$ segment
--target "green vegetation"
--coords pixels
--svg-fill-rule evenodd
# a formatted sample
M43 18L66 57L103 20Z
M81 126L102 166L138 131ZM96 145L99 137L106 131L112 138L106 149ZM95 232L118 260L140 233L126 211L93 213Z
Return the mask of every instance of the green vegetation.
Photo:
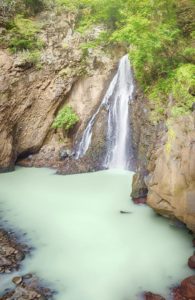
M194 68L195 54L193 39L195 36L195 5L193 0L160 0L156 1L140 0L56 0L58 4L62 6L67 10L75 11L78 13L77 30L82 32L94 24L103 23L106 29L106 33L102 34L97 40L88 42L82 46L83 50L87 52L88 48L93 48L102 43L112 44L117 43L121 43L129 49L129 55L132 62L136 78L139 82L139 84L151 101L154 111L154 119L159 120L157 119L168 114L175 116L185 113L189 111L194 100L195 89L194 84L195 72ZM171 108L169 113L168 109L169 105Z
M35 50L31 51L26 50L26 51L19 52L18 54L20 58L21 62L21 63L25 65L27 63L31 65L32 67L32 65L36 66L37 69L41 69L42 67L42 65L40 61L41 52L39 50Z
M4 17L5 18L7 18L15 16L17 14L25 14L25 16L30 16L34 15L42 10L44 7L49 1L47 0L1 0L0 3L0 15Z
M94 48L101 44L104 48L116 44L122 44L127 50L133 66L136 78L141 88L150 100L153 110L152 117L154 121L158 121L162 117L170 116L174 117L183 114L188 113L194 100L195 90L194 84L195 72L194 64L195 60L195 50L194 46L195 30L195 4L194 0L160 0L156 1L152 0L55 0L56 10L60 12L64 10L77 14L76 30L82 34L93 25L98 24L103 24L105 29L95 40L88 39L81 46L85 57L87 56L89 48ZM37 37L39 31L39 27L34 20L30 18L49 4L51 0L19 0L15 1L7 0L2 0L3 5L0 5L0 15L11 14L13 20L6 25L10 35L9 47L14 52L28 50L30 53L29 57L34 59L40 49L43 45ZM36 55L32 55L35 51Z
M68 106L65 106L59 111L52 125L52 128L56 129L61 128L65 130L66 132L70 129L74 127L74 126L79 120L79 118L77 114L73 111L72 107Z
M32 20L24 18L22 15L17 15L12 21L7 24L7 28L8 28L10 34L9 47L13 53L14 52L25 50L34 50L41 49L43 45L43 43L37 37L37 32L38 34L40 28L36 22Z
M170 116L175 117L184 114L188 113L190 111L195 100L194 98L195 92L195 65L191 64L182 64L180 66L168 74L167 78L158 80L151 89L149 96L149 98L154 106L155 109L153 113L153 119L156 120L160 119L164 115L162 114L168 113L170 107Z
M27 62L36 66L37 67L41 67L40 60L40 51L44 45L43 41L37 37L40 30L40 26L36 20L33 17L36 13L42 10L44 6L43 0L14 0L16 1L8 0L3 0L0 4L0 18L2 15L2 23L1 25L5 27L6 31L0 38L1 43L4 47L8 47L12 53L18 53L18 54L23 62Z

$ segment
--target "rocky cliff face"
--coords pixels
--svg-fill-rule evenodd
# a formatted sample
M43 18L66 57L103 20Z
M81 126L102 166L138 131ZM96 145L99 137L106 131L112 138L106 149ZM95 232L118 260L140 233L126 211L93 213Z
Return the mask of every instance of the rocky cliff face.
M189 115L172 120L168 120L156 125L151 122L149 117L150 109L150 104L139 92L132 106L132 120L133 142L135 151L137 158L137 172L134 176L132 198L147 197L147 203L158 213L166 217L179 220L186 224L188 228L195 232L195 175L195 116L194 111Z
M105 54L101 48L95 50L89 49L86 57L80 47L83 42L89 41L97 37L103 28L97 27L84 35L74 32L75 17L73 14L48 12L44 12L36 18L42 23L42 28L39 34L45 45L41 55L41 67L37 68L28 62L21 58L19 54L12 55L5 49L0 49L0 137L1 141L0 148L0 171L12 170L17 159L24 159L23 164L34 166L51 166L58 167L59 163L59 154L62 149L71 148L74 142L80 135L91 115L101 100L103 92L107 88L108 82L113 75L118 59L121 54L110 51L110 54ZM61 133L50 128L52 124L55 116L58 111L65 103L71 105L80 117L80 122L76 129L70 133L67 138L62 138Z
M175 217L185 223L191 230L195 232L195 115L189 115L191 116L181 117L168 126L168 130L161 140L161 145L157 151L155 157L155 161L150 173L146 178L146 183L148 187L148 204L155 209L158 213L171 218Z

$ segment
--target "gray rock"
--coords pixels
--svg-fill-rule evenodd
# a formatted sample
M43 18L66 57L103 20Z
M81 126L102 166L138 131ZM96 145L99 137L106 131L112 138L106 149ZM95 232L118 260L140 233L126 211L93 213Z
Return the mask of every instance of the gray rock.
M71 156L71 151L70 150L65 148L66 147L62 147L59 151L59 157L60 161L64 160L69 157Z
M25 254L23 252L19 251L16 255L16 259L17 261L21 261L25 258Z
M22 277L21 276L17 276L13 278L12 281L15 285L19 285L22 281Z

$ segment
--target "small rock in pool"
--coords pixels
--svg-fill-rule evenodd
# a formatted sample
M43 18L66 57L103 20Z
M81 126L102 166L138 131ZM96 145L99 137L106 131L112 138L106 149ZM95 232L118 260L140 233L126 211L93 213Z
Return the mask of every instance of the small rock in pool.
M25 279L26 280L32 278L34 276L30 273L25 275L24 274L23 279Z
M195 255L191 256L188 260L188 265L191 269L195 269Z
M157 294L154 294L150 292L145 292L144 295L144 300L167 300L161 296Z
M25 254L23 252L19 251L16 255L16 257L17 261L21 261L24 260L25 256Z
M19 285L22 281L22 277L21 276L17 276L13 278L12 281L15 285Z
M12 281L15 285L15 287L11 290L5 290L3 295L0 299L1 300L39 300L37 299L43 300L47 300L53 297L54 292L48 288L43 288L45 287L40 286L39 279L35 276L32 275L31 278L25 280L24 278L28 275L24 275L23 277L18 276L13 278Z

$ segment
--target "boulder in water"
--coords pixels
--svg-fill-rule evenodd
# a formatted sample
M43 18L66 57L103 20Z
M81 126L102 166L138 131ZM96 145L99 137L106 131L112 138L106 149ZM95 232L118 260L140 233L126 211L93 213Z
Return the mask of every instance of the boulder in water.
M195 300L195 276L190 276L182 281L180 286L173 289L172 293L173 297L173 300Z
M166 299L161 296L157 294L154 294L150 292L145 292L144 295L144 299L147 300L164 300Z
M148 191L147 187L144 180L145 175L144 172L140 171L138 171L133 177L132 187L132 191L131 196L133 198L143 198L147 197Z
M190 257L188 261L188 265L191 269L195 269L195 255L194 255Z
M185 297L186 297L190 299L195 299L195 276L191 276L187 278L181 282L182 295Z
M21 284L23 279L22 278L21 276L17 276L13 278L12 281L15 285L17 285Z

